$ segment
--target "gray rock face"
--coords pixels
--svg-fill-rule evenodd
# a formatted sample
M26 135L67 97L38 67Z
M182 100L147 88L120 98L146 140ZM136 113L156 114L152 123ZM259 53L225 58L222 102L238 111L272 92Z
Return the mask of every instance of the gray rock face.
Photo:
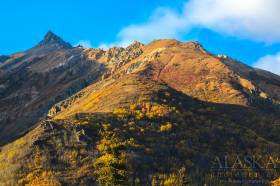
M114 64L121 65L126 63L140 56L143 52L141 48L144 45L139 42L135 42L137 41L134 42L126 48L122 48L116 47L110 48L105 54L106 58L109 63Z
M0 56L0 63L1 63L9 59L10 57L5 55L1 55L3 56Z
M47 115L49 109L56 103L74 94L88 85L100 78L106 70L104 65L86 58L81 48L74 48L70 45L51 32L49 32L39 44L33 48L22 53L13 55L13 57L1 57L2 65L0 62L0 146L10 141L34 127L36 122Z
M106 51L99 49L90 49L95 56L91 56L87 54L85 49L81 47L73 47L52 32L50 30L45 36L43 40L34 47L26 51L9 56L0 56L0 146L5 144L30 130L39 120L51 116L55 113L66 108L71 103L59 102L73 95L90 84L107 75L110 75L115 69L139 56L143 53L142 49L143 43L135 42L126 48L121 48L115 47ZM105 64L96 61L101 57L106 60ZM113 65L107 69L107 65Z
M45 35L44 40L41 41L38 46L51 45L55 45L62 48L66 48L67 49L72 48L71 44L70 44L66 42L56 35L51 31L50 31Z
M50 30L45 36L43 40L34 47L26 51L8 56L0 56L0 146L5 144L30 130L40 120L64 109L71 103L59 102L73 95L90 84L96 81L112 74L117 68L138 57L143 53L142 49L143 43L135 42L126 48L114 47L106 51L98 49L90 49L95 56L91 56L87 54L85 49L81 47L73 47L52 32ZM96 61L100 58L105 59L105 64Z

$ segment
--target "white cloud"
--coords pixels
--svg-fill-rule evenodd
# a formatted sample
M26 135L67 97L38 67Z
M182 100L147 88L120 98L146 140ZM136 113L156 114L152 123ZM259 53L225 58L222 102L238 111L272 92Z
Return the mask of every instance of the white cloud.
M111 44L109 45L105 43L101 43L97 48L100 48L104 50L109 50L107 49L111 48Z
M132 42L133 40L137 40L143 42L147 42L155 39L164 38L180 38L181 34L182 33L186 31L187 26L187 22L183 16L179 13L168 8L157 8L156 10L151 16L148 21L143 23L137 24L133 24L126 27L121 30L118 35L119 43L121 43L125 45L128 43Z
M280 0L189 0L181 7L181 11L176 11L166 7L160 7L155 10L147 21L137 24L132 24L120 30L117 36L117 41L110 44L125 46L134 40L137 40L145 43L158 38L173 38L180 39L194 27L200 27L207 28L220 33L241 38L268 43L273 43L280 42Z
M185 11L185 15L192 22L193 26L198 26L205 27L218 32L238 37L243 38L269 43L278 42L280 41L280 0L192 0L186 4Z
M110 44L105 43L101 43L98 47L97 45L97 48L100 48L104 50L108 50L108 49L113 47L116 46L122 46L117 43L108 43Z
M88 40L80 40L76 45L76 46L80 45L86 48L93 48L91 42Z
M162 38L173 38L180 39L193 28L206 28L225 35L233 36L237 38L247 39L268 44L280 42L280 0L187 0L179 12L167 7L160 7L155 10L147 21L141 23L129 25L121 29L117 36L117 40L115 42L108 44L103 44L103 47L108 48L112 46L126 46L134 40L146 43L152 40ZM255 63L255 67L261 68L280 75L280 52L277 54L264 56Z
M267 55L259 59L254 65L254 67L266 70L274 73L280 75L280 52L274 55Z

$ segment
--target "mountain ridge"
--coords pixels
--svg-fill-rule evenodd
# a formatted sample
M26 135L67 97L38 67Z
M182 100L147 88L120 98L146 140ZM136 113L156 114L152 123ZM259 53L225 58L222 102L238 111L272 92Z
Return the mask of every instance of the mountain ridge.
M71 44L68 43L63 40L58 36L51 31L48 31L46 35L45 34L44 39L37 45L41 46L49 44L54 44L62 46L60 47L68 48L72 48Z
M64 66L64 64L74 59L74 61L84 60L89 62L94 61L103 68L99 79L104 79L112 76L117 77L124 73L130 73L140 67L146 68L145 65L152 65L153 71L152 78L158 81L162 81L174 88L196 98L206 101L220 102L216 99L223 99L220 103L229 103L245 105L252 104L249 102L263 102L268 104L273 103L277 106L280 98L278 93L280 93L278 76L246 66L230 58L223 58L214 55L208 52L197 42L188 42L184 43L176 40L166 39L156 40L147 45L135 42L126 48L113 47L105 51L101 49L79 48L81 47L72 48L60 38L50 31L45 35L44 39L36 46L28 51L36 50L35 53L27 53L28 58L24 59L25 54L21 53L14 55L15 57L9 59L3 62L4 66L0 66L1 70L11 63L15 63L16 69L21 69L18 74L20 74L25 65L34 72L44 73L48 71L47 68L51 71ZM44 44L56 45L56 42L65 44L66 48L53 49L44 48ZM174 64L168 66L169 60L174 50L178 51L175 57L185 62L170 62ZM156 60L167 51L171 53L166 54L168 63L162 64L166 59L161 59L161 64L157 64ZM235 75L221 84L214 79L227 78L233 75L237 71L237 76ZM224 89L231 92L231 96L238 96L232 98L225 92L220 92ZM191 59L191 63L187 63L184 58ZM57 58L56 62L57 66L53 68L55 58ZM197 72L193 74L193 70L189 71L189 69L197 69ZM77 60L72 54L77 52ZM58 56L62 54L61 59L51 56ZM208 91L208 96L203 93L204 90ZM6 78L17 72L17 71L7 75ZM222 69L217 71L213 70L218 67ZM180 66L179 71L176 70L176 66ZM219 77L215 74L219 74L225 77ZM35 49L43 46L42 50ZM208 62L201 62L204 60L211 60ZM272 84L268 81L273 78ZM223 72L228 71L228 76ZM176 79L177 73L180 76ZM202 74L201 79L197 78ZM215 67L210 66L215 63ZM6 85L2 83L2 88ZM207 83L205 79L209 79ZM38 53L41 56L37 57ZM232 84L233 80L236 83ZM46 110L43 115L46 115ZM184 81L188 82L186 85ZM32 57L32 54L36 57ZM42 57L43 53L45 57Z
M128 185L152 185L152 182L159 181L163 182L168 175L174 175L182 167L186 169L189 181L195 185L223 185L218 174L211 178L211 162L217 157L228 155L233 156L260 155L264 157L278 157L280 153L279 123L280 77L273 74L255 69L228 57L213 55L196 42L184 42L168 39L157 40L145 45L136 41L126 48L114 47L107 50L78 47L72 47L52 33L47 33L44 40L29 50L10 57L0 65L0 101L0 138L1 142L0 161L0 182L4 185L41 185L45 183L56 185L98 185L98 177L94 172L99 168L94 166L94 162L103 157L99 147L105 139L102 135L106 127L113 136L119 136L120 140L129 141L133 148L128 145L123 152L127 158ZM279 170L275 168L275 172L269 179L264 176L258 176L257 181L265 180L270 182L279 177ZM265 174L271 174L265 170L258 170ZM232 185L226 182L224 185Z

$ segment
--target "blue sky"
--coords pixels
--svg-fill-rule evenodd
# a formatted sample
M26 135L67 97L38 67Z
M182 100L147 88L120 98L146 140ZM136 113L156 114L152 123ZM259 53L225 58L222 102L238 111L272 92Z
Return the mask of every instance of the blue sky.
M139 40L146 43L154 39L163 38L174 38L183 41L198 40L208 51L218 54L226 54L246 63L250 65L265 69L280 74L280 1L276 0L227 0L223 1L217 0L124 0L105 0L101 1L93 0L8 0L4 0L0 2L0 55L13 53L25 50L33 46L40 41L49 29L73 45L80 43L93 47L102 47L106 48L111 46L118 45L125 46L134 40Z
M150 13L158 6L170 6L175 7L183 1L177 0L137 0L133 1L129 0L105 0L103 1L93 0L10 0L0 1L0 31L0 54L8 54L24 50L34 45L43 38L44 34L49 30L51 30L68 42L75 44L81 40L89 40L95 47L102 43L112 42L115 38L120 29L131 23L140 22L148 18Z

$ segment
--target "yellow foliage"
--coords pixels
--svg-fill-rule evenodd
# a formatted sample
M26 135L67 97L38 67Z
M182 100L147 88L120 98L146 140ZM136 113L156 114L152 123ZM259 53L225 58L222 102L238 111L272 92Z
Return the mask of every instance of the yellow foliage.
M187 177L186 176L185 172L185 168L182 168L177 171L177 172L169 174L162 174L155 176L153 176L152 182L152 186L184 186L188 185Z
M34 165L36 169L38 169L42 168L42 154L39 149L36 149L35 155L34 158Z
M34 180L37 176L38 175L36 175L32 172L30 173L26 176L26 179L30 181Z
M138 106L135 104L131 104L130 106L130 110L136 110Z
M128 107L130 108L118 108L113 111L113 113L119 117L131 116L135 116L136 119L142 119L145 117L152 119L166 116L173 111L177 111L176 110L174 107L170 107L166 105L161 105L157 103L153 103L145 102L146 103L132 104Z
M272 182L272 186L279 186L280 184L280 176L278 179Z
M40 173L40 171L36 171L31 172L24 178L19 180L18 183L22 185L31 186L58 186L62 185L55 179L56 172L50 171L44 171Z
M13 149L9 151L7 155L7 157L9 160L13 159L16 155L17 154L15 150Z
M15 141L16 146L17 145L20 146L26 144L26 140L23 138L21 138Z
M26 186L59 186L61 185L57 180L49 178L43 177L38 177L34 179L30 184L26 184Z
M110 162L114 162L115 160L115 159L114 155L110 154L106 154L102 156L97 159L95 163L96 165L99 164L108 164Z
M113 114L117 115L119 117L124 117L128 115L129 115L129 111L127 109L123 108L116 108L113 112Z
M173 125L169 122L167 122L167 123L160 126L160 132L167 132L171 130L172 130Z
M167 186L174 186L174 185L176 182L176 177L174 176L170 176L170 177L165 180L164 179L164 184L162 185Z
M78 152L76 151L71 151L69 154L69 159L71 164L74 165L77 163Z
M51 171L43 171L42 173L42 177L48 177L56 175L55 174L55 172Z

